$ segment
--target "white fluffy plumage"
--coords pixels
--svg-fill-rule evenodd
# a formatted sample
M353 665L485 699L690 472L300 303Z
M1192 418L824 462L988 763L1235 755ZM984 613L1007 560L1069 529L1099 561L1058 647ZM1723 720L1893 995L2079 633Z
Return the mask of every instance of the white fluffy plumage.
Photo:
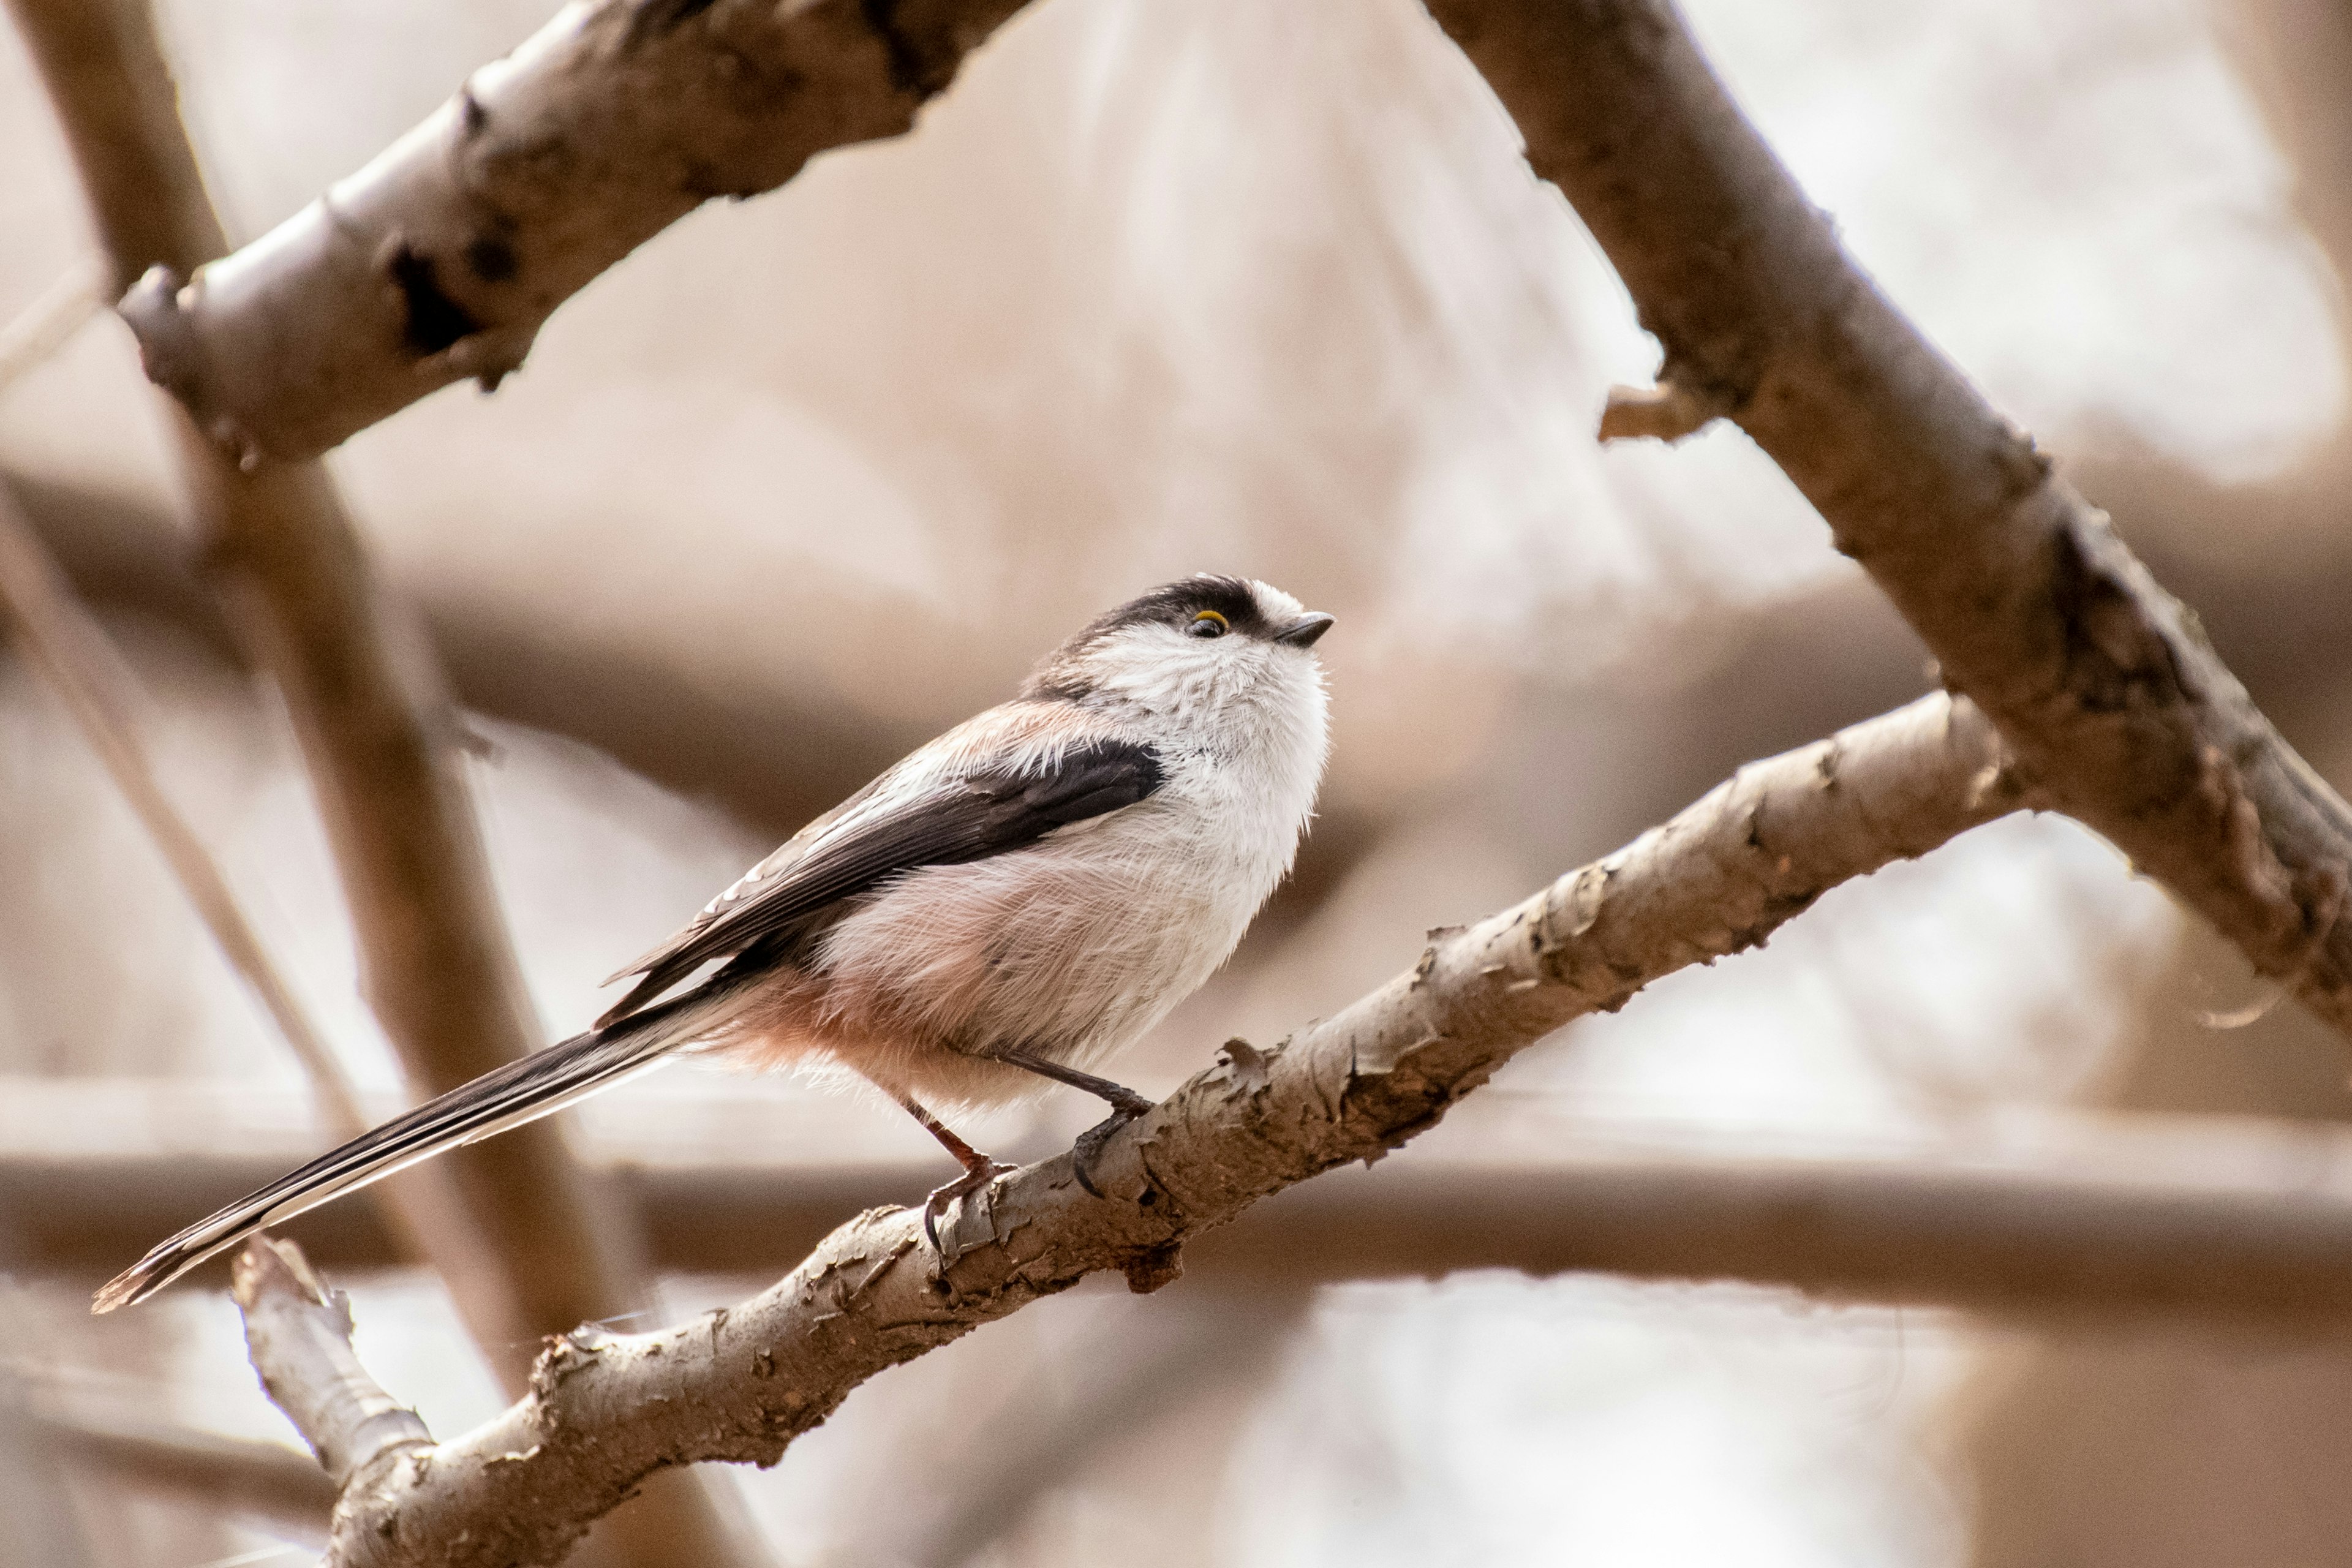
M97 1295L100 1312L138 1300L250 1234L441 1152L550 1113L688 1049L746 1068L812 1067L853 1072L904 1103L965 1166L965 1177L934 1194L925 1219L1001 1169L946 1131L929 1108L1007 1100L1056 1079L1106 1098L1115 1115L1093 1139L1148 1102L1087 1070L1146 1032L1223 963L1291 863L1311 812L1328 747L1327 694L1311 647L1331 622L1266 584L1205 575L1161 587L1103 616L1046 658L1019 695L919 749L752 868L671 940L625 973L643 978L593 1029L481 1078L365 1134L166 1240Z

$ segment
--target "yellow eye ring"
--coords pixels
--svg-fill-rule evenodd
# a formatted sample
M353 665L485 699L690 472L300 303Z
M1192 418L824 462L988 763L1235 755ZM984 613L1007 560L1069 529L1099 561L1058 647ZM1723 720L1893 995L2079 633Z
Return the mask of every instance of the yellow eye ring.
M1228 620L1221 614L1212 609L1203 609L1196 614L1188 629L1189 635L1202 638L1213 638L1224 636L1230 628Z

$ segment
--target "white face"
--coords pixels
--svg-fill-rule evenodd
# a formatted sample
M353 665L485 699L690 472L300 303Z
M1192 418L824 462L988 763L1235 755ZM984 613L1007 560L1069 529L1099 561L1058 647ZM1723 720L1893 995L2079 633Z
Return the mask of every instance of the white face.
M1097 636L1068 659L1066 668L1087 686L1181 721L1230 721L1260 725L1289 712L1299 719L1320 714L1323 700L1320 665L1310 647L1276 640L1274 634L1300 623L1307 614L1296 598L1265 583L1247 584L1256 614L1236 618L1205 606L1118 626Z

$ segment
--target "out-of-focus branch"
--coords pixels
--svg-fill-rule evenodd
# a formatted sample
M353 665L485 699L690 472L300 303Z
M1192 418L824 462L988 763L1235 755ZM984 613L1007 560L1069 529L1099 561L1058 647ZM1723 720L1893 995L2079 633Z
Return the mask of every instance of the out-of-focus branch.
M470 377L489 385L519 367L547 315L597 275L705 200L772 190L824 149L898 134L1021 0L822 0L783 7L747 0L599 0L570 7L506 58L479 70L447 105L277 230L197 273L171 260L122 302L152 377L183 397L207 433L240 456L312 457L438 387Z
M106 1476L116 1487L177 1498L196 1505L266 1523L270 1529L322 1545L338 1489L314 1459L281 1444L231 1436L152 1421L126 1419L79 1411L41 1411L26 1417L34 1437L59 1460Z
M2338 1029L2352 1029L2352 809L2284 743L2196 624L2024 436L2005 422L1845 257L1830 221L1811 205L1710 72L1669 0L1430 0L1430 10L1481 70L1521 128L1534 171L1561 187L1618 270L1665 353L1662 379L1730 414L1784 469L1938 657L1945 679L1979 703L2064 809L2102 832Z
M308 761L359 936L367 995L420 1089L436 1094L520 1055L532 1044L529 1011L498 915L449 731L452 724L428 660L383 601L332 484L314 463L241 472L173 414L189 485L238 628L283 695ZM137 0L9 0L66 129L117 272L134 273L157 261L190 267L225 247L173 108L177 96ZM462 1306L495 1284L511 1300L472 1325L486 1352L510 1379L520 1376L516 1342L633 1308L642 1295L608 1226L600 1224L553 1127L465 1152L451 1172L503 1270L490 1282L448 1274Z
M1599 1120L1555 1123L1519 1106L1465 1141L1422 1146L1370 1172L1339 1171L1271 1198L1234 1224L1187 1244L1187 1280L1256 1298L1336 1281L1492 1268L1749 1281L1826 1299L1937 1304L2032 1320L2056 1315L2120 1318L2177 1315L2339 1333L2352 1309L2352 1140L2330 1131L2188 1116L2071 1120L2014 1150L1798 1156L1684 1136L1663 1140ZM243 1195L313 1151L276 1126L242 1122L194 1098L182 1120L216 1122L215 1150L172 1154L129 1151L94 1128L81 1154L58 1138L0 1147L0 1213L24 1216L0 1252L0 1268L96 1281L174 1215ZM778 1167L758 1150L714 1134L688 1163L653 1152L675 1142L663 1135L610 1144L614 1176L644 1215L655 1259L666 1271L768 1276L792 1267L845 1219L876 1202L916 1202L941 1175L936 1156ZM321 1267L364 1271L397 1263L389 1237L363 1209L334 1205L288 1227ZM1551 1147L1538 1152L1496 1152L1532 1126L1551 1128ZM74 1122L74 1109L47 1095L47 1121ZM110 1097L89 1110L119 1121L125 1101Z
M216 863L160 786L139 736L142 700L135 679L93 617L80 605L5 490L0 489L0 626L47 679L163 857L228 962L243 978L312 1079L331 1126L351 1136L368 1125L347 1075L268 957Z
M49 680L155 844L222 952L247 984L306 1071L331 1128L353 1137L369 1125L352 1080L271 960L218 866L162 790L139 737L137 683L94 618L79 605L5 491L0 488L0 624ZM482 1278L492 1256L441 1172L406 1172L386 1184L381 1201L407 1256L442 1259L458 1284ZM477 1302L478 1313L496 1312L506 1341L526 1331L499 1298Z
M5 327L0 327L0 394L65 345L83 325L103 308L100 290L107 280L104 264L92 257L74 265Z
M437 1094L518 1058L535 1044L536 1026L499 916L453 740L450 709L423 640L386 603L331 480L315 462L241 466L172 404L173 434L210 555L245 641L281 693L307 761L358 935L365 994L418 1089ZM160 266L185 273L223 252L226 243L177 114L175 91L142 0L9 0L80 167L94 216L120 279ZM487 1246L481 1266L446 1271L452 1292L487 1358L513 1389L530 1337L631 1310L650 1297L631 1254L629 1227L591 1193L552 1121L456 1153L449 1170ZM698 1488L660 1486L615 1523L621 1552L639 1562L741 1560L751 1545Z
M942 1268L908 1210L869 1211L837 1230L795 1271L760 1297L667 1331L624 1337L576 1331L541 1357L529 1395L476 1432L439 1444L340 1504L328 1560L342 1568L429 1563L452 1568L548 1560L652 1471L713 1458L769 1464L867 1378L1107 1268L1144 1292L1177 1277L1181 1245L1273 1193L1341 1164L1374 1160L1432 1125L1517 1052L1581 1015L1615 1007L1659 975L1755 945L1827 889L2025 805L2029 796L1980 715L1937 695L1800 751L1749 766L1666 825L1474 928L1435 932L1420 963L1368 997L1267 1050L1229 1041L1220 1061L1108 1142L1093 1169L1100 1198L1076 1184L1067 1154L1021 1170L957 1208L948 1228L955 1261Z
M232 1265L232 1293L243 1314L249 1356L269 1395L300 1432L338 1491L403 1451L431 1447L431 1436L415 1412L398 1405L368 1375L351 1348L352 1322L347 1298L324 1287L296 1246L263 1236L247 1242Z

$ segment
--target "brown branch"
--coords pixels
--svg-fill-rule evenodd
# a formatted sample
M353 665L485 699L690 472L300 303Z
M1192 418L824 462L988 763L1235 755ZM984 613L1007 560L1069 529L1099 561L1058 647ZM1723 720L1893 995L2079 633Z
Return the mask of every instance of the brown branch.
M1713 76L1668 0L1430 0L1430 9L1492 85L1525 135L1530 165L1566 194L1621 275L1664 353L1664 379L1725 408L1780 466L1936 653L1947 681L1976 700L2065 810L2102 832L2338 1029L2352 1029L2352 809L2288 747L2207 642L2194 616L2159 586L2105 522L1871 284Z
M795 1271L762 1295L669 1331L625 1337L579 1330L541 1357L529 1395L476 1432L437 1445L340 1505L328 1561L341 1567L547 1562L651 1472L714 1458L770 1464L866 1379L1105 1268L1124 1271L1133 1289L1151 1290L1177 1277L1181 1244L1272 1194L1326 1170L1378 1157L1424 1130L1519 1050L1581 1015L1615 1007L1661 974L1755 945L1825 889L2021 806L2028 797L1979 715L1938 695L1739 773L1664 826L1473 929L1435 932L1421 963L1365 999L1264 1052L1234 1040L1217 1063L1109 1142L1095 1169L1100 1199L1076 1185L1066 1154L1022 1170L957 1209L948 1230L959 1257L942 1271L908 1210L869 1210L836 1231Z
M436 672L384 603L331 481L315 463L242 473L176 416L177 448L236 626L283 695L308 763L359 937L366 994L419 1089L436 1094L520 1055L533 1043L528 1005L499 920ZM135 1L9 0L82 170L95 216L119 272L134 273L157 261L190 267L223 247L218 226L173 109L177 95L152 38L152 20ZM517 1342L634 1308L644 1295L609 1225L601 1223L554 1126L461 1152L450 1169L498 1271L453 1268L445 1274L480 1345L510 1381L520 1377Z
M436 114L268 236L194 275L178 263L151 276L122 303L152 377L184 399L209 434L242 456L312 457L440 386L472 377L489 387L520 365L547 315L597 275L709 198L758 195L784 183L824 149L898 134L1021 0L833 0L782 7L748 0L603 0L567 10L504 59L482 69Z
M2338 1331L2352 1296L2352 1204L2310 1172L2352 1169L2352 1141L2325 1127L2241 1126L2203 1116L2073 1119L1995 1163L1933 1149L1869 1158L1796 1156L1644 1135L1604 1121L1548 1122L1522 1104L1480 1105L1471 1142L1455 1137L1368 1172L1341 1171L1285 1194L1186 1247L1187 1281L1258 1298L1345 1280L1508 1268L1537 1275L1589 1269L1644 1278L1740 1280L1837 1300L1935 1304L2021 1318L2175 1316ZM185 1103L180 1121L213 1123L216 1151L156 1155L107 1135L129 1107L110 1094L78 1111L62 1094L42 1090L46 1122L89 1126L86 1136L0 1145L0 1211L29 1216L0 1252L0 1268L97 1280L175 1215L238 1197L318 1149L284 1137L284 1122L239 1121L209 1098L175 1099L159 1087L142 1123ZM793 1267L842 1222L875 1202L915 1202L941 1178L937 1158L876 1159L830 1165L773 1164L773 1138L756 1151L709 1135L688 1163L676 1159L677 1104L666 1102L641 1139L600 1140L616 1182L645 1217L655 1260L666 1272L771 1275ZM289 1227L320 1266L362 1272L399 1262L388 1236L362 1209L335 1205ZM1528 1126L1552 1126L1558 1148L1537 1156L1489 1154L1481 1145L1526 1145Z
M273 963L215 859L162 790L140 737L137 715L145 705L136 681L93 616L79 604L4 489L0 487L0 623L47 677L165 860L222 953L244 982L305 1070L330 1125L348 1138L370 1125L350 1077ZM412 1171L385 1183L380 1201L407 1258L441 1259L456 1274L479 1276L489 1250L441 1172ZM505 1315L509 1339L522 1324Z
M272 1530L323 1544L339 1489L313 1458L282 1444L229 1436L163 1423L73 1412L40 1411L26 1417L32 1434L58 1460L103 1475L119 1489L174 1497L200 1507L264 1522Z
M13 383L39 366L74 337L80 328L104 308L100 290L107 280L104 266L93 258L76 263L16 317L0 328L0 394L4 394Z
M214 565L245 642L280 691L307 762L359 938L363 990L418 1089L437 1094L518 1058L535 1044L536 1024L500 920L456 750L449 706L422 638L387 605L332 482L315 462L239 467L173 404L173 436ZM142 0L8 0L63 126L118 279L160 266L186 273L226 248L176 110L177 96ZM449 1172L486 1246L443 1277L485 1356L513 1388L530 1337L629 1310L650 1298L622 1220L595 1200L553 1121L457 1152ZM751 1543L699 1489L659 1489L617 1522L623 1552L643 1562L748 1560Z

